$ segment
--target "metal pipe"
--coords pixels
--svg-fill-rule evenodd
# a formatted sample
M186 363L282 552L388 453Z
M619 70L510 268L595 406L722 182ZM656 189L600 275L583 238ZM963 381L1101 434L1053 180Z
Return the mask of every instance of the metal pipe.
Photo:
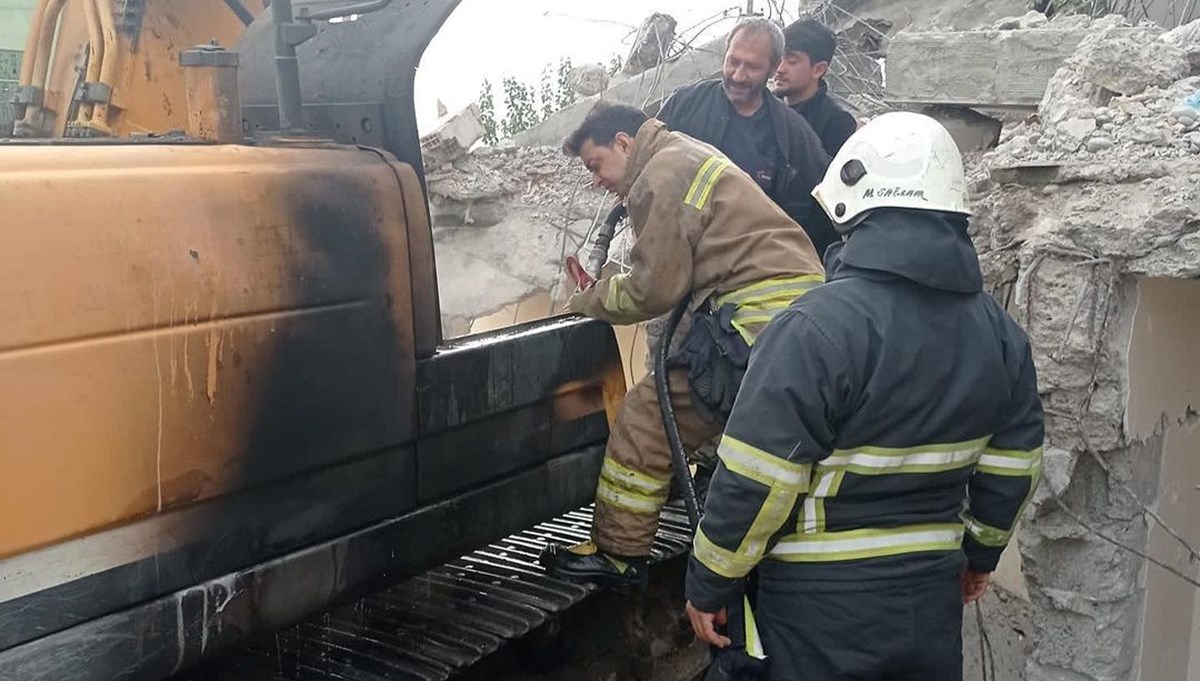
M102 37L104 46L103 55L98 82L107 87L109 92L113 92L113 84L115 80L119 57L115 24L112 11L112 4L110 0L95 0L101 26ZM97 103L94 108L92 116L92 123L94 127L104 131L110 130L108 118L109 103Z
M96 82L100 75L105 50L99 16L98 0L83 0L85 17L89 39L89 53L85 82ZM89 120L95 107L89 103L81 103L76 120L80 123L84 123Z
M65 5L66 0L50 0L46 5L41 20L36 56L36 61L34 65L30 85L40 88L44 88L49 66L58 20Z
M301 19L309 21L325 21L331 19L370 13L384 9L391 4L392 0L373 0L348 6L337 7L327 10L309 13L302 10Z
M253 23L255 17L240 0L224 0L227 7L237 16L244 26L248 26Z
M44 14L48 6L52 0L39 0L38 4L33 13L31 26L27 35L19 80L19 85L23 87L31 85L33 79L34 65L36 61L36 56L40 43L40 37Z
M281 131L291 131L299 129L303 124L303 112L298 61L295 46L288 38L287 32L294 24L293 8L291 0L271 0L272 20L275 27L275 67L280 127Z
M49 0L45 5L37 26L39 30L37 40L36 49L33 55L32 73L28 84L41 90L45 87L58 20L65 5L66 0ZM34 126L37 119L38 110L45 107L44 99L41 107L33 106L26 106L21 122L28 126ZM23 62L23 73L26 66ZM32 56L27 53L26 58Z

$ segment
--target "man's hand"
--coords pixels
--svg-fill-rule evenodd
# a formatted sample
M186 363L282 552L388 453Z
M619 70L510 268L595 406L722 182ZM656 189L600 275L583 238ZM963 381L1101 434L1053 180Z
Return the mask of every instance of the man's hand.
M568 300L565 305L564 311L581 314L588 299L587 291L580 291L573 294Z
M716 614L701 612L692 605L690 601L686 603L686 611L698 639L708 644L721 648L728 647L731 643L730 639L717 633L715 627L727 625L727 609L722 609Z
M975 572L965 568L961 576L963 599L964 604L969 604L981 598L986 591L990 580L990 573L986 572Z

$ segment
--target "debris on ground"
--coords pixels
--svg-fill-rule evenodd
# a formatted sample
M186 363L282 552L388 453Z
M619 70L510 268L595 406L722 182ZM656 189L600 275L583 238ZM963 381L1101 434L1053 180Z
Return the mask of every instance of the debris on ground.
M1087 36L1062 68L1052 77L1035 117L1005 132L992 162L997 165L1089 161L1123 163L1136 159L1184 158L1200 152L1200 109L1191 103L1200 86L1200 73L1192 69L1187 52L1166 38L1163 29L1147 25L1131 27L1113 18L1101 29Z
M429 172L427 180L439 273L439 284L443 322L449 336L468 332L473 322L539 292L554 291L562 280L563 256L576 253L583 245L600 211L606 212L611 200L605 201L605 193L590 186L590 178L579 162L556 147L522 147L503 142L498 148L485 146ZM561 296L551 296L551 303L559 303ZM548 307L547 316L556 310Z
M467 153L475 143L483 137L485 133L480 110L477 105L473 104L451 117L447 117L444 112L438 127L431 133L422 137L420 141L422 153L425 163L430 166L436 166L455 159ZM446 107L439 101L439 107L443 112Z

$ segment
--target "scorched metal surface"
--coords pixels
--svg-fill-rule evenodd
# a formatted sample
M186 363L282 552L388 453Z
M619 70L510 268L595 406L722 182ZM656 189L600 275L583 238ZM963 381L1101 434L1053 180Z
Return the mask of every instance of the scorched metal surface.
M177 677L173 681L444 681L579 602L595 590L591 585L578 585L548 577L536 558L548 542L576 542L588 539L592 516L590 508L573 512L514 535L405 582L271 636L266 636L227 658ZM685 552L690 543L687 519L682 507L674 503L664 511L651 560L657 563Z

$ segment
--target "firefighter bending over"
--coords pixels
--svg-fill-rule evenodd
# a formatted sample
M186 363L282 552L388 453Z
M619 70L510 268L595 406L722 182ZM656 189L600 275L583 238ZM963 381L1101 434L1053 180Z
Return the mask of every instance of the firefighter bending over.
M743 577L758 566L757 624L771 679L954 681L962 679L962 605L981 596L1040 474L1044 417L1028 337L985 290L977 256L967 231L969 211L961 156L948 132L933 119L913 113L890 113L872 121L847 141L814 194L847 240L827 254L828 281L779 314L758 340L719 449L720 463L710 486L687 577L688 614L699 637L718 646L729 642L713 630L723 608L742 599Z
M774 315L824 280L820 262L807 235L763 191L758 184L713 147L672 131L629 106L599 104L563 145L566 152L581 159L598 184L624 198L635 237L628 272L607 277L571 298L568 309L616 324L633 324L665 314L690 294L695 318L670 371L669 382L682 440L689 452L720 433L756 335ZM553 575L615 587L642 583L661 508L666 503L671 481L671 458L659 411L653 377L648 376L635 385L625 398L611 432L597 488L592 541L571 547L553 546L543 558Z

